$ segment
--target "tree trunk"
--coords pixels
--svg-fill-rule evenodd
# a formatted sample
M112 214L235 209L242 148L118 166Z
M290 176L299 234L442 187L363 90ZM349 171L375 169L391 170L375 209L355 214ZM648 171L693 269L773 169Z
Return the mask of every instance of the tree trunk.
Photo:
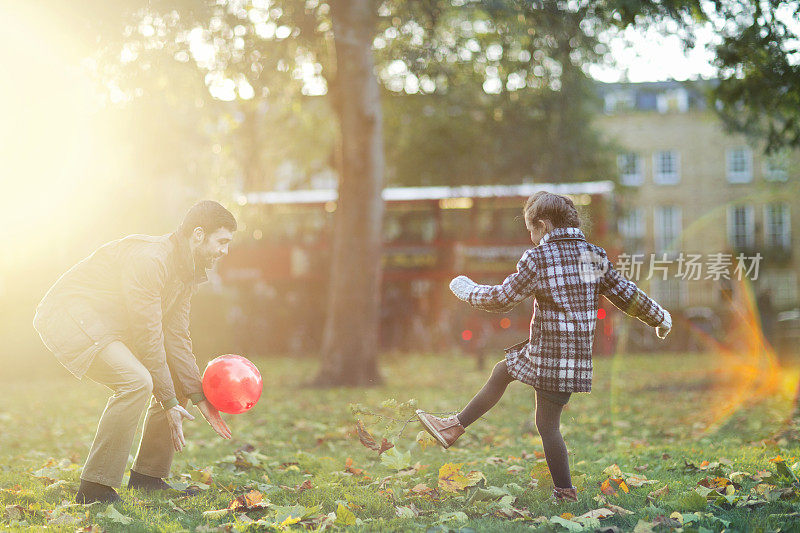
M374 1L369 0L343 0L330 3L336 53L336 79L331 91L340 126L339 197L335 216L329 298L322 345L321 367L315 381L316 385L372 385L381 381L377 366L379 321L383 201L381 196L384 176L384 163L381 103L372 54L372 44L375 27Z

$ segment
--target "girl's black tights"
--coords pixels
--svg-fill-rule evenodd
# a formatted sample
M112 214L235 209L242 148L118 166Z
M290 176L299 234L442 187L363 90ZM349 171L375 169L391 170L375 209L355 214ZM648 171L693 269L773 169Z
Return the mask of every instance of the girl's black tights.
M567 449L560 431L560 418L563 406L545 398L537 393L536 402L535 423L542 440L545 458L555 486L561 488L568 488L572 487Z
M560 418L563 406L552 401L545 399L537 394L535 420L537 429L542 439L546 461L556 487L567 488L572 487L570 474L567 449L560 431ZM506 361L502 360L496 364L487 382L462 411L457 416L461 425L465 428L491 409L500 400L508 385L515 379L507 372Z
M466 428L495 405L503 395L507 387L514 379L507 371L505 359L497 363L494 367L489 379L483 387L457 416L462 426Z

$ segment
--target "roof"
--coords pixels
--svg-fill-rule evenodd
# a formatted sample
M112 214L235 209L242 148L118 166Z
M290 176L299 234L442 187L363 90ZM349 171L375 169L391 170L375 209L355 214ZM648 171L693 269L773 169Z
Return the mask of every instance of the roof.
M605 109L606 113L622 110L649 111L660 110L664 113L665 102L659 103L659 97L670 94L675 95L682 91L684 100L679 106L680 110L685 111L689 109L704 110L709 107L707 92L718 84L718 79L698 79L696 80L679 81L673 80L650 82L637 82L597 83L596 87L600 96L605 99Z
M461 198L466 197L477 198L527 197L536 192L544 190L557 194L569 195L588 194L610 194L614 187L613 181L593 181L591 182L563 183L536 183L513 185L491 185L446 187L442 186L420 187L391 187L383 189L382 196L385 201L438 200L449 198ZM241 196L247 204L303 204L322 203L338 200L338 192L334 189L321 189L317 190L273 191L250 192Z

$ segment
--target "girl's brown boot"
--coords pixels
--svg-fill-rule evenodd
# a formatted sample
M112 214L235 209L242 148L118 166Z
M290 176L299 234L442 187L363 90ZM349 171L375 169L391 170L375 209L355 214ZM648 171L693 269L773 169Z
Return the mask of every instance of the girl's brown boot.
M554 487L553 490L552 499L556 502L574 502L578 501L577 494L577 490L574 486L567 488Z
M453 444L460 436L464 434L465 430L455 415L448 418L444 419L429 414L417 409L416 413L418 418L427 432L433 436L442 447L447 448Z

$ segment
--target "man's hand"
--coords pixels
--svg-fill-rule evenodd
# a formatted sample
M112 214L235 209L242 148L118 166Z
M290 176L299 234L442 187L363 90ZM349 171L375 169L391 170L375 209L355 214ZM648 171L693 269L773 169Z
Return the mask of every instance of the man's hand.
M453 279L450 283L450 289L460 300L466 301L474 288L478 285L472 280L466 276L461 275Z
M180 452L186 444L182 429L182 425L183 417L193 421L195 417L188 412L185 408L180 405L176 405L166 411L167 420L170 429L173 446L176 451Z
M230 439L232 435L230 430L217 409L207 400L203 400L197 404L197 406L203 416L218 435L225 439Z

